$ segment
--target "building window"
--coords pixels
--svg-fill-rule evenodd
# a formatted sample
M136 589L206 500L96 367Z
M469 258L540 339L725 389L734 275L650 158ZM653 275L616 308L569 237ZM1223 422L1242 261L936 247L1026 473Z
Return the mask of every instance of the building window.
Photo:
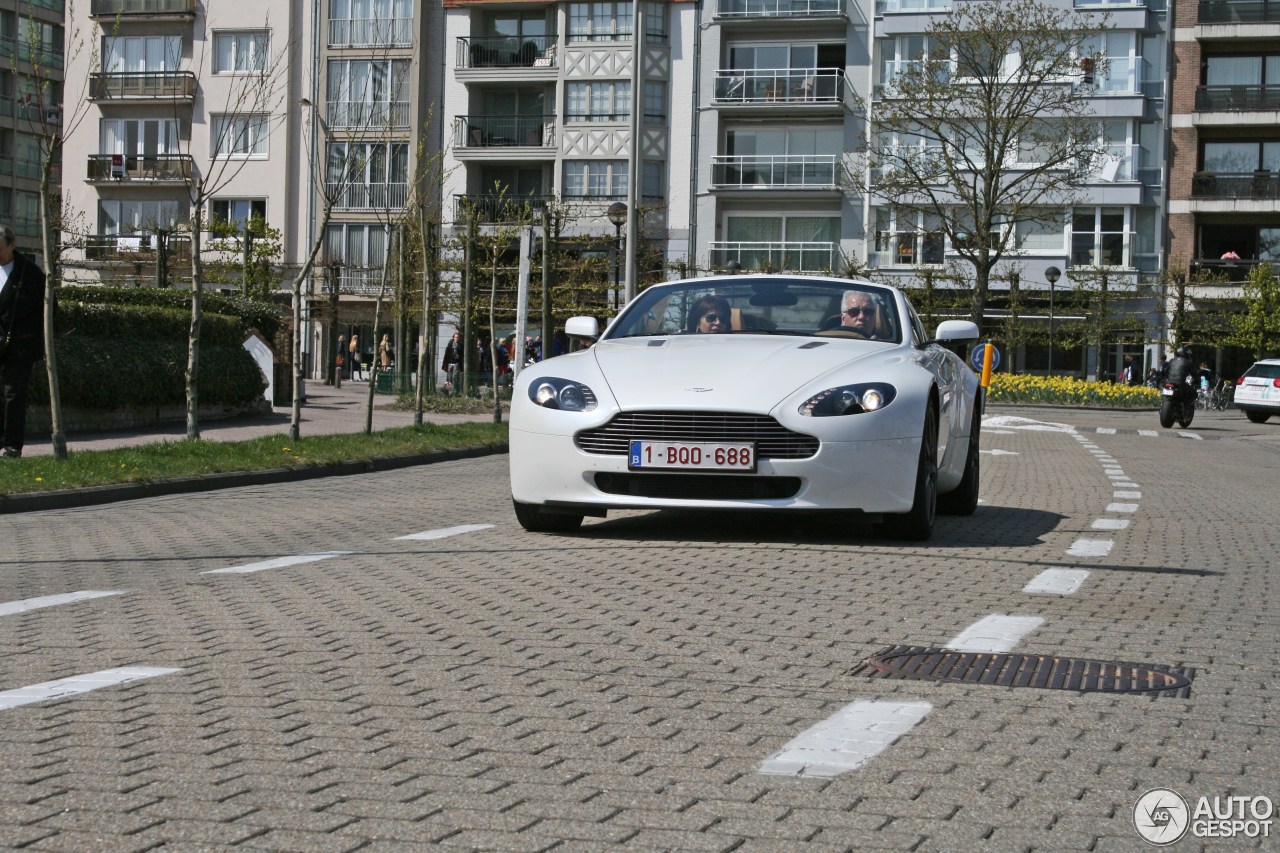
M665 171L665 164L661 161L652 161L646 160L643 164L641 191L644 199L662 199L666 197Z
M234 224L238 231L243 230L245 223L256 217L265 221L266 217L266 199L213 199L210 208L212 221Z
M940 264L944 262L945 238L940 217L922 212L899 211L889 208L877 208L874 252L880 266L928 264Z
M389 210L402 208L407 200L408 172L408 144L380 142L368 143L338 142L330 145L329 149L327 181L331 191L336 193L335 206L340 208Z
M170 36L120 37L104 37L103 42L102 68L109 73L152 73L177 71L180 67L183 48L181 36Z
M329 0L329 45L335 47L374 46L410 46L412 42L413 0Z
M632 4L628 2L576 2L569 5L569 42L608 41L624 41L631 39L632 27Z
M103 119L100 123L100 145L99 154L123 154L133 156L148 156L179 153L178 122L174 119Z
M566 122L616 122L629 121L631 113L631 82L626 80L604 81L572 82L566 84Z
M214 34L214 74L261 72L267 69L268 33L264 31L220 32Z
M157 229L170 229L178 222L179 212L179 201L131 201L101 200L99 204L99 233L106 235L125 235L145 233L153 233Z
M626 200L628 192L628 169L626 160L594 160L592 161L566 161L563 197L572 199L605 200L613 199Z
M214 143L215 156L228 156L264 158L268 155L269 116L262 114L252 115L214 115L213 120Z
M1128 266L1127 250L1128 238L1126 223L1127 210L1122 207L1086 207L1074 209L1072 213L1071 241L1071 266Z
M1203 170L1220 174L1251 174L1256 171L1280 171L1280 140L1253 139L1237 141L1212 141L1203 143L1202 166Z
M663 81L646 81L644 85L644 100L643 113L646 123L655 124L667 124L667 84Z
M367 60L329 60L327 67L327 95L328 109L327 120L331 127L388 128L409 128L409 60Z
M1043 220L1031 221L1018 221L1015 226L1015 238L1017 249L1023 252L1048 252L1060 255L1064 251L1065 217L1061 214L1055 214Z
M358 269L381 268L385 261L387 250L387 229L385 225L354 223L334 223L327 227L325 238L325 253L330 262L336 261L349 268Z

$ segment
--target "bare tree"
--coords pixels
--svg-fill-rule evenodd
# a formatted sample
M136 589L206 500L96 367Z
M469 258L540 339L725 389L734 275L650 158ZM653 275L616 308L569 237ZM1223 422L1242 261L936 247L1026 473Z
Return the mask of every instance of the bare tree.
M870 113L870 135L866 157L871 194L907 217L925 216L927 231L945 234L955 252L975 269L970 317L981 324L993 268L1016 246L1022 229L1033 223L1060 223L1063 211L1104 158L1101 123L1091 116L1090 94L1108 71L1107 59L1091 47L1106 17L1067 12L1039 0L972 0L935 19L927 31L924 53L893 65Z

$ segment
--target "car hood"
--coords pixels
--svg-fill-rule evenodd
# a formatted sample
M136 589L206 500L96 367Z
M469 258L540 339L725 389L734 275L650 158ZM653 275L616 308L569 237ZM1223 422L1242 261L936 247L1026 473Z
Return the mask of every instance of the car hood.
M843 339L761 335L705 336L692 335L661 338L636 338L601 342L592 348L598 365L618 404L624 409L699 408L768 411L797 390L841 366L887 354L894 344Z

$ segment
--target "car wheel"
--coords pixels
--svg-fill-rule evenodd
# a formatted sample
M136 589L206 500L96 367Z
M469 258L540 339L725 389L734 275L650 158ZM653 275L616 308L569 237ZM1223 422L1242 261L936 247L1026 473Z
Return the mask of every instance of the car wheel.
M513 499L513 507L517 520L526 531L542 533L571 532L578 529L582 523L584 516L580 514L549 512L537 505L518 502Z
M937 492L936 488L938 419L933 402L927 408L922 434L921 449L917 470L913 505L911 510L903 514L887 515L878 529L883 538L913 541L925 541L931 537L937 506Z
M1247 418L1252 422L1258 424L1264 423L1270 418L1271 414L1268 412L1251 409L1244 410Z
M955 490L938 496L938 511L942 514L964 516L972 515L978 506L980 485L980 437L981 415L979 402L975 399L973 420L962 481Z

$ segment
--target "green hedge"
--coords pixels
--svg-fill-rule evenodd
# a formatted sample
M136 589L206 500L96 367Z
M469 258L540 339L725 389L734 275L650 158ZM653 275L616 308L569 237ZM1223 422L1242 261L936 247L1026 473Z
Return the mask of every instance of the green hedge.
M185 404L186 331L179 340L110 339L103 337L60 337L57 343L60 396L65 405L108 410L129 406L167 405L178 406ZM267 384L253 359L239 343L201 346L198 380L199 401L201 405L245 405L262 396ZM43 360L37 367L31 383L31 403L48 404L48 389Z
M63 285L58 290L59 303L80 303L164 308L183 311L190 316L190 292L183 290L137 287L122 287ZM202 295L203 313L231 316L239 319L242 340L249 330L256 329L269 341L274 341L281 325L280 307L272 303L236 296L207 292Z
M190 311L160 307L74 302L60 296L57 329L57 336L64 339L105 338L114 341L181 341L185 344L189 337ZM240 318L205 312L202 316L201 347L240 347L247 334Z

